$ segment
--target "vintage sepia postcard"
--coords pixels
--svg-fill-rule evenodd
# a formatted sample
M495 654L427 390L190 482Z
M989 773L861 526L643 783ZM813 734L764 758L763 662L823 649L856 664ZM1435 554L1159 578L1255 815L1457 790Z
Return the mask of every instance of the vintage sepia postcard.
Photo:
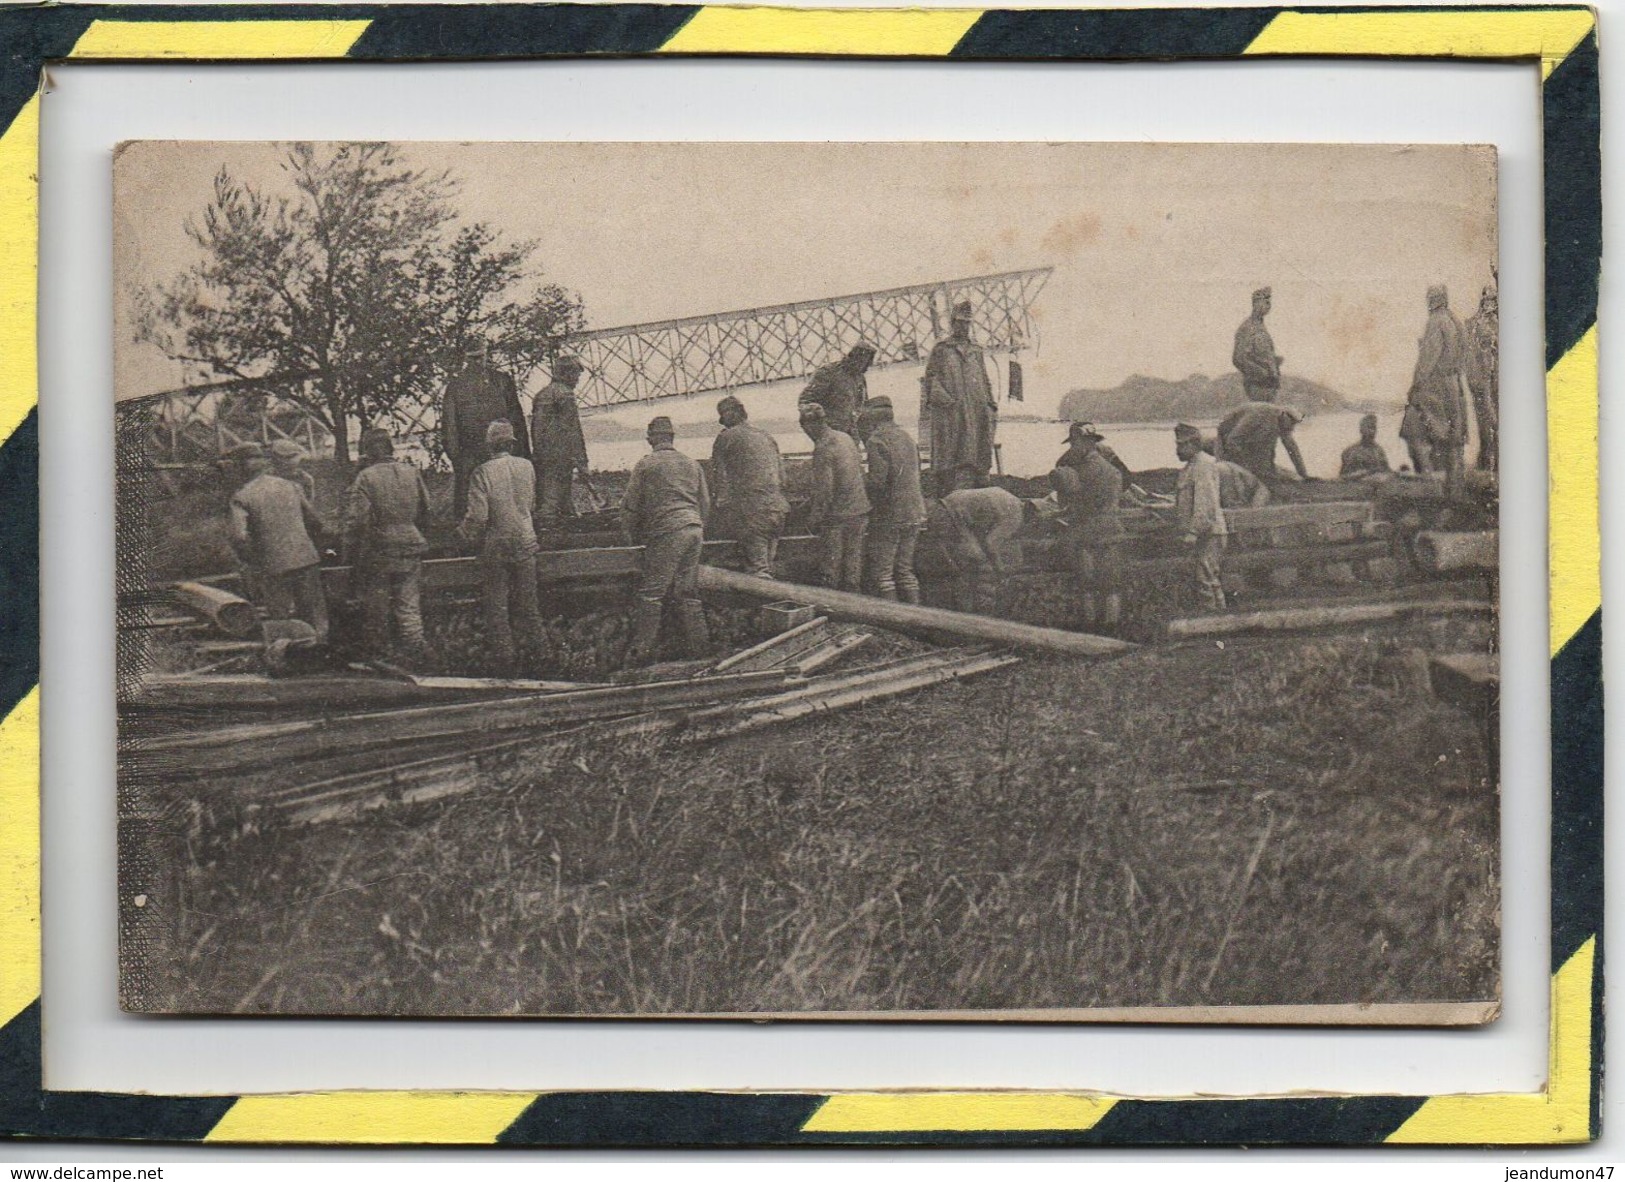
M131 142L115 158L120 994L132 1012L315 1015L748 1017L1475 1024L1500 1012L1496 153L1474 145L351 143Z

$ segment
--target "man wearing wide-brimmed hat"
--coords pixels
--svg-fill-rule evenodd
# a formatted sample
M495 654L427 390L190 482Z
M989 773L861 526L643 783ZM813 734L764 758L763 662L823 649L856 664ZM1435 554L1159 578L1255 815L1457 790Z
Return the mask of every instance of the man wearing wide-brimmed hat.
M530 454L527 426L513 378L489 362L489 343L482 337L476 337L465 347L463 368L449 380L442 399L441 444L455 472L453 515L461 519L466 509L468 482L474 471L486 458L486 429L493 421L507 421L514 430L514 454L527 458Z
M716 516L725 522L723 535L737 539L747 574L773 579L778 544L790 506L782 491L782 456L773 435L749 423L746 408L738 398L730 394L719 401L717 409L722 429L712 444L711 483Z
M1123 532L1118 508L1124 482L1121 472L1100 453L1104 437L1089 423L1073 423L1067 437L1068 449L1049 476L1068 523L1076 570L1079 574L1085 628L1113 630L1119 625L1121 610L1120 579Z
M881 598L916 604L920 602L920 589L914 566L915 548L927 515L921 486L919 449L913 437L896 422L890 397L881 396L870 400L858 417L857 432L865 445L868 461L864 485L870 505L865 551L865 577L871 591Z
M934 495L940 497L953 490L985 485L993 464L993 446L997 413L983 351L970 337L975 313L970 301L960 301L952 309L950 338L938 342L931 352L922 381L930 425L930 462Z
M573 514L572 489L575 474L588 472L588 459L575 391L583 370L581 362L574 355L562 355L553 362L549 384L537 394L533 404L531 431L536 482L538 523L543 530L559 529L564 517Z
M704 527L710 513L709 487L700 464L674 448L675 429L668 415L652 418L645 434L652 451L634 466L622 503L623 525L630 542L643 547L634 602L629 662L646 665L656 653L665 603L674 601L688 657L702 657L709 648L708 630L697 588L698 569L703 551Z
M1266 286L1252 292L1252 314L1236 329L1232 356L1233 364L1242 376L1246 399L1252 401L1274 401L1279 391L1283 358L1276 353L1273 341L1263 321L1272 308L1272 289Z
M1419 343L1419 354L1399 434L1407 444L1416 473L1442 473L1453 485L1462 469L1467 427L1467 414L1462 372L1466 349L1465 330L1448 305L1448 292L1442 284L1427 289L1428 320Z
M538 543L534 525L535 473L529 460L514 454L516 434L511 423L499 419L486 426L488 460L474 472L469 484L467 509L458 530L466 542L479 542L486 645L495 664L503 675L511 675L525 661L537 661L541 630L537 581Z
M421 656L425 641L421 604L421 570L430 516L429 496L419 470L394 456L394 443L387 429L375 426L363 431L359 447L365 466L354 480L347 494L344 541L346 558L352 568L351 592L362 606L366 647L373 656L383 657L389 650L393 623L408 661Z
M822 406L831 429L850 434L854 431L857 414L868 400L866 374L876 355L876 347L866 342L859 342L839 361L819 368L799 398L800 403L814 403Z

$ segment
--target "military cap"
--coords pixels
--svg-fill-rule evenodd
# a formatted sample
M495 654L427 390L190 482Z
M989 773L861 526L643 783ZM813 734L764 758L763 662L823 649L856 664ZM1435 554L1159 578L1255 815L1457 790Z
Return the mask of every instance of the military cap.
M1431 285L1427 290L1427 300L1430 306L1435 305L1444 306L1448 305L1448 294L1446 286L1442 284Z
M583 371L584 367L579 358L573 355L567 354L558 357L553 363L551 369L552 374L556 377L562 374L570 374L578 377Z
M1177 423L1174 428L1175 439L1191 439L1199 442L1201 438L1201 432L1199 428L1186 423Z
M1075 422L1070 426L1066 442L1071 442L1077 439L1088 439L1097 442L1103 441L1105 437L1096 430L1094 424L1089 422Z
M800 422L804 423L825 421L827 415L824 407L816 403L804 402L798 405L798 414Z
M675 429L670 416L657 416L649 421L646 434L657 435L675 436Z
M893 404L889 396L881 395L869 399L864 403L863 410L883 410L890 412L894 409Z
M363 455L377 457L385 457L393 455L394 447L392 438L386 428L374 426L366 429L360 439L360 449Z
M505 419L491 421L486 430L486 442L488 446L504 442L512 443L516 441L516 434L512 423Z
M745 411L743 404L736 396L731 395L727 395L720 400L717 405L717 409L719 413L731 410L736 410L743 414Z
M955 320L970 320L974 318L973 305L968 299L954 304L951 317Z
M221 459L226 460L244 461L253 458L265 458L265 449L261 443L253 441L238 444L222 454Z
M304 459L305 453L299 446L290 440L284 439L279 439L271 444L270 453L273 458L285 462L296 462Z
M1261 299L1268 300L1272 298L1272 288L1268 285L1255 290L1252 294L1252 299L1256 301Z

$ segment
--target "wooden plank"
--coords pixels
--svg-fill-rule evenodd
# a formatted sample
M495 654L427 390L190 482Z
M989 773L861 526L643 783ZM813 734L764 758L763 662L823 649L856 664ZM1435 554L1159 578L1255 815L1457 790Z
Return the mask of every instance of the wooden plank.
M1418 613L1473 613L1494 612L1496 604L1488 601L1431 599L1359 604L1346 604L1291 608L1186 618L1168 621L1167 632L1170 639L1192 639L1256 631L1294 631L1341 627L1387 621Z
M829 622L828 617L818 616L802 624L775 635L757 644L723 659L714 666L713 672L720 673L730 670L742 671L783 666L800 653L823 642L825 629Z
M832 638L804 654L792 664L792 668L802 676L809 676L847 658L853 653L874 640L873 634L852 630Z
M765 599L791 598L814 605L820 614L915 634L942 636L1080 656L1098 657L1129 651L1137 646L1110 638L1021 624L994 618L873 598L833 589L806 587L701 565L698 575L701 591L737 593Z
M1245 508L1224 510L1227 522L1232 532L1242 532L1273 529L1307 525L1321 527L1347 523L1359 524L1373 519L1374 505L1369 501L1349 501L1268 505L1261 508Z

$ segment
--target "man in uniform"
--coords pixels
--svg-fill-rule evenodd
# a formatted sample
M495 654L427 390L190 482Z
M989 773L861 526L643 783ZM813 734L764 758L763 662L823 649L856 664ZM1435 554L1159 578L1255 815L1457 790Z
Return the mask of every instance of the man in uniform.
M1235 334L1232 360L1235 367L1242 375L1246 399L1250 401L1273 402L1278 395L1281 365L1284 359L1278 355L1264 321L1272 306L1272 289L1264 286L1252 294L1252 313L1238 328Z
M998 592L1003 579L1022 564L1022 552L1018 537L1025 520L1025 508L1020 498L996 485L981 488L957 490L932 503L928 509L927 532L940 544L944 556L956 573L953 595L956 610L992 615L997 609Z
M1218 426L1216 453L1217 458L1231 461L1248 470L1267 484L1273 484L1284 475L1274 466L1277 443L1285 448L1299 479L1308 479L1307 468L1294 435L1294 428L1305 417L1297 408L1280 406L1267 402L1248 402L1228 413Z
M1388 474L1391 470L1385 451L1376 441L1378 426L1377 415L1368 413L1362 416L1359 426L1360 440L1343 451L1340 463L1340 478L1346 480L1361 480Z
M1479 437L1479 448L1475 465L1479 470L1494 471L1498 468L1498 402L1499 380L1498 345L1498 292L1494 283L1483 288L1479 309L1465 324L1466 346L1464 373L1471 396Z
M953 307L950 338L936 343L928 360L923 381L930 422L930 449L933 491L939 498L954 490L985 485L993 464L993 448L997 411L982 349L970 338L974 312L969 301L962 301Z
M1446 287L1437 284L1427 290L1428 321L1419 343L1419 354L1400 434L1407 444L1416 473L1443 472L1448 483L1454 483L1461 472L1466 434L1466 406L1462 386L1462 369L1466 348L1464 329L1449 307Z
M311 474L302 467L306 454L296 443L287 439L277 439L270 447L272 471L277 475L296 484L314 504L316 496L315 481Z
M674 448L675 431L670 417L659 416L650 421L646 435L652 452L638 461L631 474L622 505L624 527L631 543L643 546L634 610L630 662L644 665L653 657L659 638L664 605L668 599L675 600L687 654L692 657L704 656L710 645L702 603L697 594L697 572L703 550L704 525L710 513L709 489L700 465Z
M531 435L538 503L537 510L539 526L546 531L559 530L563 518L573 513L572 490L574 474L588 471L588 459L575 391L582 369L580 360L566 354L553 363L550 383L535 397L531 423Z
M1115 630L1120 621L1121 609L1120 585L1123 532L1118 512L1123 483L1121 472L1101 454L1100 445L1104 438L1090 423L1074 423L1068 432L1068 450L1051 473L1051 481L1070 527L1075 567L1080 577L1085 628Z
M430 514L429 497L420 472L413 466L394 458L394 444L387 430L375 426L364 431L359 444L364 466L347 494L344 543L345 557L352 568L352 592L362 605L366 646L374 656L383 656L389 649L393 622L409 660L421 655L425 641L421 605L421 569Z
M248 458L245 468L251 478L233 494L230 504L230 541L240 560L255 573L268 619L279 620L299 617L311 626L320 641L327 638L329 623L315 540L325 531L314 507L297 484L271 472L269 462L261 456Z
M738 398L730 395L718 402L718 416L723 428L713 443L711 472L715 505L719 517L725 514L730 533L737 538L747 574L773 579L778 542L790 506L782 491L782 461L777 443L771 434L749 424L747 412Z
M469 478L486 457L486 429L493 421L507 421L513 428L515 439L513 453L528 458L530 451L524 416L512 377L489 363L489 345L484 339L475 339L466 350L464 367L448 381L442 401L441 436L442 446L455 471L453 514L460 519L466 511Z
M854 346L842 360L819 368L799 398L800 403L815 403L824 408L830 428L851 435L855 429L856 417L867 400L866 373L877 353L873 346L864 342Z
M1230 461L1215 459L1215 465L1219 474L1221 502L1222 508L1262 508L1271 501L1271 490L1250 471Z
M1229 528L1223 513L1221 484L1217 461L1203 449L1200 431L1193 426L1182 423L1175 426L1176 453L1185 466L1179 476L1176 491L1177 514L1184 531L1186 543L1195 549L1195 571L1199 603L1209 610L1223 610L1227 604L1221 578L1221 566Z
M825 586L853 592L860 591L865 530L871 506L866 494L861 456L853 437L829 427L823 407L807 402L800 407L800 424L814 445L811 463L812 494L807 513L808 527L821 536L822 548L820 574Z
M535 472L532 463L514 453L517 441L513 425L503 418L486 425L488 460L475 470L469 483L467 508L458 530L466 543L479 543L486 642L496 665L507 675L519 667L518 658L537 659L541 630L537 580L538 543L533 518L535 507Z
M883 395L868 402L858 419L858 432L865 445L868 460L865 487L870 509L866 547L867 584L880 598L914 604L920 603L920 588L914 568L916 545L926 517L920 477L919 449L915 439L895 422L892 401Z

